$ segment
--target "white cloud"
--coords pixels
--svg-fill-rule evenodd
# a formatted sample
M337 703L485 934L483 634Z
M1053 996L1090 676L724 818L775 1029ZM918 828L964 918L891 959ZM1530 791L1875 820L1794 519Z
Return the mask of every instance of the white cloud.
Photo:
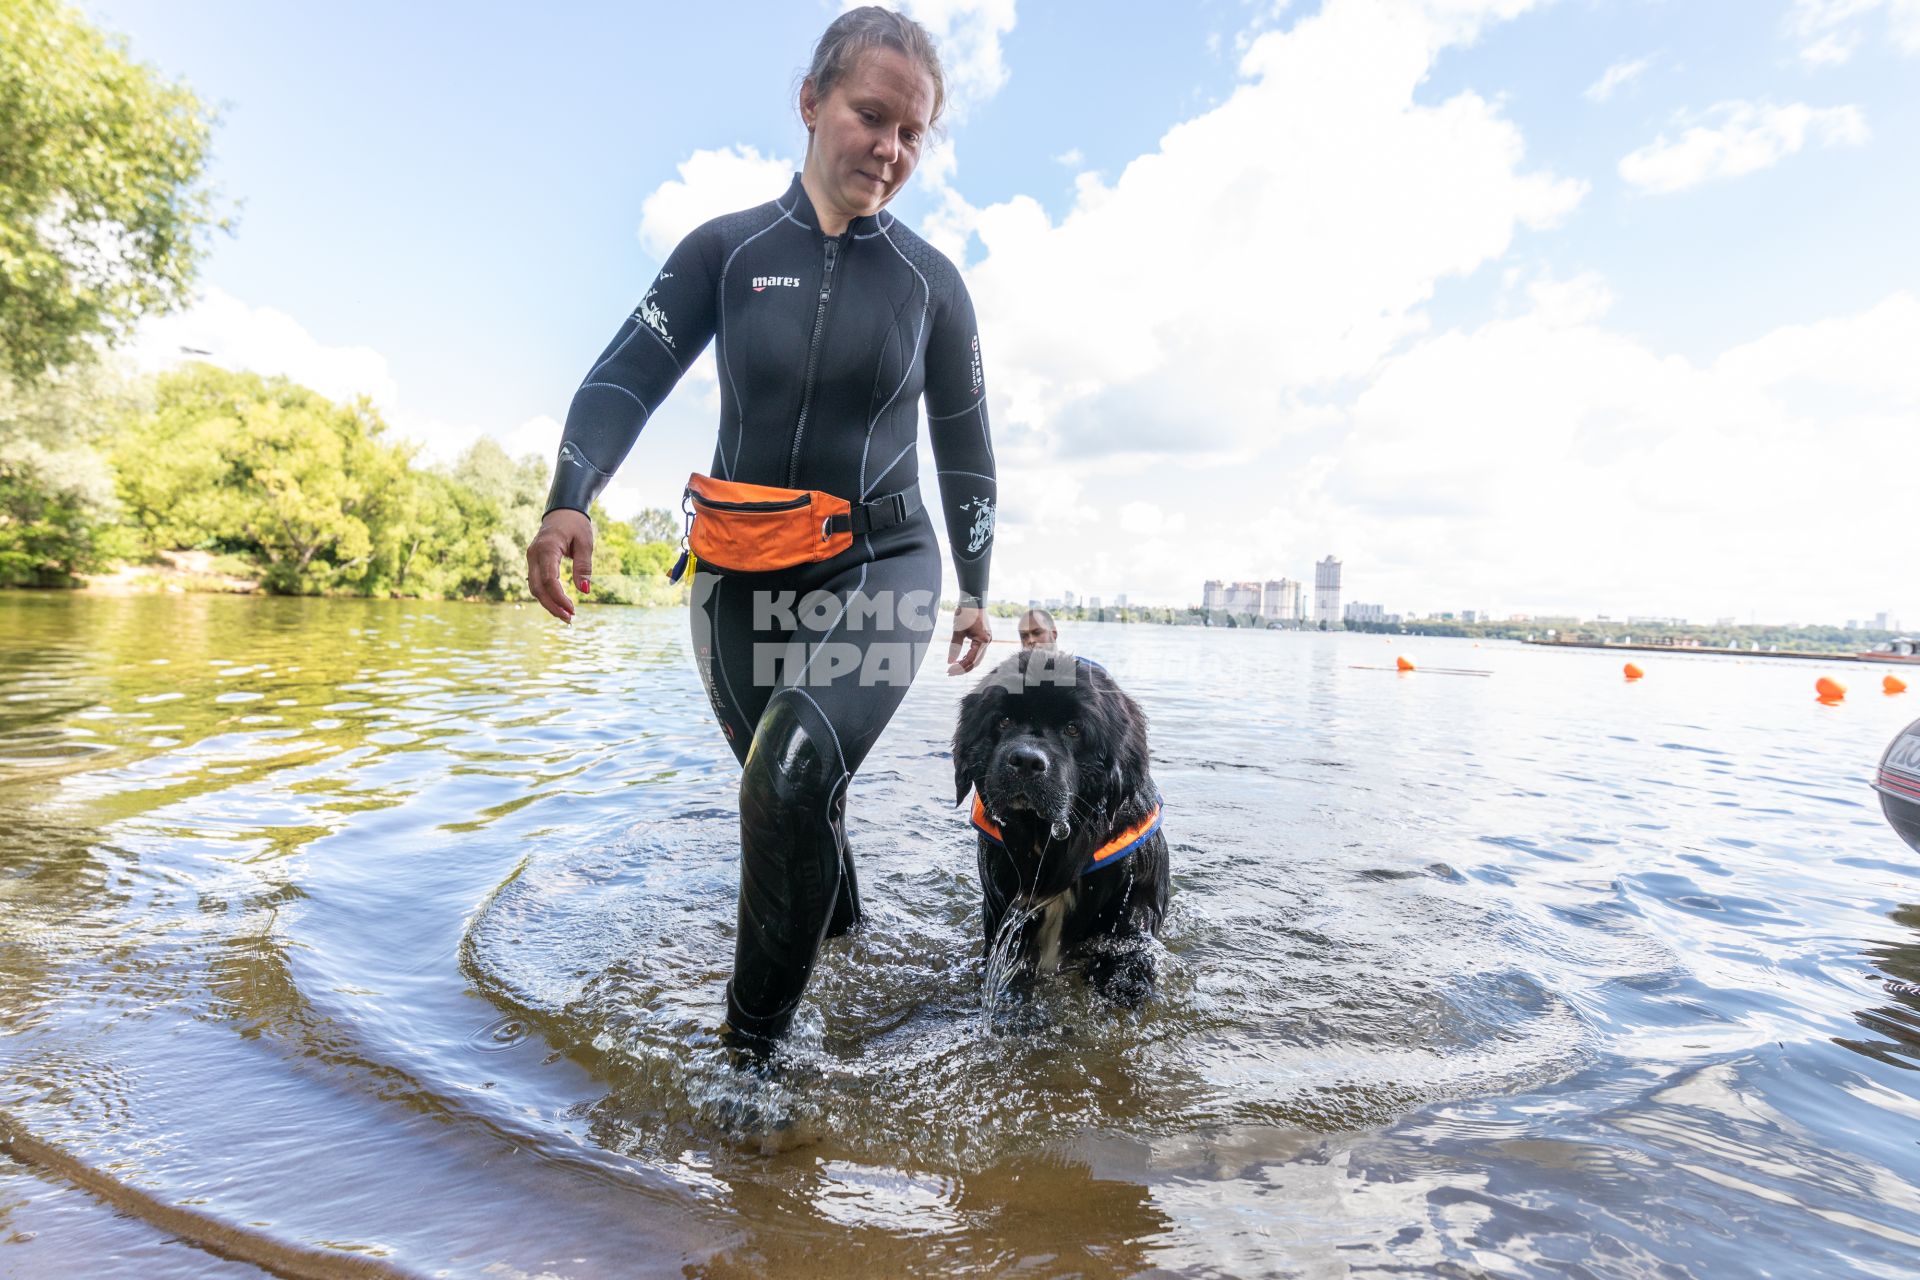
M1534 314L1544 323L1554 327L1569 327L1597 321L1611 308L1613 296L1603 277L1593 272L1585 272L1568 280L1542 279L1529 283L1526 290Z
M1520 133L1488 100L1466 92L1433 106L1414 101L1439 51L1528 6L1523 0L1424 4L1333 0L1318 14L1246 42L1241 84L1223 104L1175 127L1110 182L1082 173L1072 208L1057 224L1028 196L965 212L985 255L967 270L982 326L1004 491L996 581L1013 598L1077 589L1179 600L1213 574L1301 577L1274 542L1338 525L1339 515L1322 499L1290 505L1283 519L1218 530L1221 513L1242 508L1249 478L1297 495L1301 478L1326 471L1307 443L1338 427L1340 396L1426 326L1424 310L1439 279L1465 275L1504 254L1521 228L1553 226L1583 197L1584 184L1525 169ZM1569 288L1562 305L1577 312L1603 305L1604 287ZM1187 520L1187 532L1141 531L1154 509Z
M449 462L485 433L478 425L453 422L410 410L404 403L386 355L366 345L331 345L318 339L290 314L271 307L250 305L216 287L209 287L188 309L143 321L125 351L132 365L142 373L153 373L192 361L204 361L224 368L284 377L338 402L365 395L373 402L398 438L419 445L418 462ZM547 457L557 448L557 433L552 445L541 445L538 451ZM526 450L508 445L515 456Z
M1126 534L1149 537L1181 533L1186 527L1185 513L1169 513L1153 502L1136 501L1121 505L1116 514L1119 529Z
M272 308L250 306L217 287L209 287L188 309L144 321L127 351L141 372L152 372L193 360L202 360L230 369L285 376L334 400L366 395L385 412L391 413L398 405L398 388L385 356L368 346L323 344L289 314Z
M1899 427L1920 405L1920 375L1907 355L1920 343L1920 300L1898 293L1864 314L1780 329L1700 367L1591 324L1568 324L1534 313L1436 337L1390 362L1353 404L1353 424L1328 485L1329 495L1372 515L1353 524L1371 595L1470 603L1498 591L1509 606L1686 613L1859 608L1890 587L1883 562L1865 548L1897 544L1912 502L1905 492L1920 460L1920 434Z
M1643 57L1613 64L1607 68L1600 78L1584 91L1584 96L1595 103L1607 101L1617 89L1640 76L1650 66L1650 58Z
M991 98L1006 82L1008 74L1001 41L1016 25L1016 0L905 0L899 8L930 31L941 59L947 94L946 109L954 119L963 120L971 108ZM854 8L862 0L843 0L842 10Z
M698 150L677 166L680 178L662 183L644 200L638 236L645 250L657 260L664 260L684 236L711 218L766 202L784 193L799 165L783 157L764 157L752 146L740 145L716 150Z
M1920 54L1920 0L1792 0L1784 21L1788 34L1801 42L1802 59L1816 65L1836 65L1846 62L1861 42L1868 15L1884 12L1886 33L1897 50L1907 55Z
M1084 164L1085 156L1079 148L1072 148L1067 151L1053 157L1054 162L1068 168L1078 168Z
M1828 32L1803 47L1800 56L1808 63L1821 66L1840 65L1849 60L1859 45L1859 36L1855 33Z
M1716 105L1707 115L1714 123L1693 125L1671 141L1663 132L1655 141L1623 157L1617 168L1623 180L1649 193L1663 194L1686 189L1712 180L1731 178L1771 167L1787 156L1799 152L1811 141L1824 146L1860 146L1866 142L1869 132L1863 112L1854 105L1818 109L1799 103L1780 106L1733 101Z
M973 225L987 253L967 274L982 321L1002 457L1099 459L1107 467L1156 458L1186 465L1236 455L1273 434L1311 423L1310 400L1341 381L1363 376L1391 349L1425 327L1422 311L1438 279L1466 274L1505 252L1519 228L1551 226L1581 199L1583 185L1524 169L1521 135L1493 104L1469 92L1430 107L1413 99L1434 57L1449 39L1474 34L1487 7L1436 3L1433 20L1414 20L1405 4L1335 0L1319 14L1253 41L1242 62L1245 80L1223 105L1170 129L1154 152L1133 160L1111 185L1083 174L1074 206L1057 225L1024 195L977 211Z

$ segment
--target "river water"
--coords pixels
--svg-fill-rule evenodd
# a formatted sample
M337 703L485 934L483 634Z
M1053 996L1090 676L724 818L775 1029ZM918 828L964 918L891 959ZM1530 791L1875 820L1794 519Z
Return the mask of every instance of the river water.
M1920 706L1879 693L1880 668L1641 654L1648 678L1625 684L1618 655L1414 639L1080 624L1065 639L1106 665L1147 709L1176 881L1155 998L1137 1013L1106 1009L1069 977L1012 1010L983 998L973 851L946 750L963 681L931 661L853 787L848 819L871 926L828 945L781 1078L766 1083L728 1071L712 1037L733 945L737 770L697 687L682 613L591 607L568 629L531 607L190 596L0 595L0 1109L0 1272L9 1275L699 1275L1904 1276L1920 1257L1920 999L1885 992L1884 979L1920 980L1920 861L1886 826L1866 782L1883 747ZM1816 705L1812 680L1831 672L1855 687L1841 706ZM1400 654L1490 677L1382 671Z

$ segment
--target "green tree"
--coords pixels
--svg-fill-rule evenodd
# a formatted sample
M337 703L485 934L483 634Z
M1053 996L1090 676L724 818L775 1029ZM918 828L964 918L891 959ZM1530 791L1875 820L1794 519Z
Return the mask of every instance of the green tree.
M636 540L640 543L666 543L678 545L684 525L684 518L678 514L665 508L649 508L641 511L631 522Z
M0 368L25 381L91 354L93 339L115 340L143 315L171 310L186 297L209 228L226 226L202 182L213 116L183 83L170 83L129 58L123 42L93 29L77 11L55 0L0 0Z
M492 438L484 437L474 443L455 464L452 477L493 509L497 520L488 530L486 539L490 552L485 591L495 599L531 600L526 584L526 550L543 518L551 464L531 454L515 461Z
M265 560L264 584L269 590L292 594L360 587L374 570L375 539L385 524L401 517L411 500L410 447L384 441L385 425L365 397L343 406L289 381L194 364L156 378L153 407L122 436L115 454L121 497L153 547L215 544L254 551Z
M597 500L588 511L595 530L593 589L588 599L598 603L651 605L678 602L682 597L683 587L666 582L666 575L678 554L677 533L675 542L646 535L659 533L668 514L659 508L646 510L633 522L615 520Z
M373 588L407 596L477 596L487 594L494 567L490 533L499 518L492 505L447 473L431 470L412 472L391 504L376 541L375 572L369 579Z
M76 574L104 569L131 545L118 526L119 510L110 468L96 447L133 402L129 387L110 370L87 361L29 384L15 383L0 373L0 585L72 585Z

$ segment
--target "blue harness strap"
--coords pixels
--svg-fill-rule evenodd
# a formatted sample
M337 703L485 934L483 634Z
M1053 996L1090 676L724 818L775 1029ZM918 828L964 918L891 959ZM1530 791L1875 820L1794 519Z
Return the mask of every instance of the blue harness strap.
M1141 820L1113 836L1092 852L1087 864L1078 874L1085 875L1124 859L1161 828L1163 804L1157 795L1154 804ZM970 823L979 833L994 843L1005 847L1002 833L989 817L976 790Z

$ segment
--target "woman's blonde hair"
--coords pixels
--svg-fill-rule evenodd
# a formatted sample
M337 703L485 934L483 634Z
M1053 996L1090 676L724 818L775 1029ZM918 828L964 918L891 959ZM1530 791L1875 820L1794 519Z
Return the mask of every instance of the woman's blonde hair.
M898 12L874 4L848 10L828 26L817 44L803 82L810 83L816 99L824 99L864 52L872 48L889 47L919 62L930 76L934 92L930 128L939 120L945 99L944 76L932 38L922 25Z

